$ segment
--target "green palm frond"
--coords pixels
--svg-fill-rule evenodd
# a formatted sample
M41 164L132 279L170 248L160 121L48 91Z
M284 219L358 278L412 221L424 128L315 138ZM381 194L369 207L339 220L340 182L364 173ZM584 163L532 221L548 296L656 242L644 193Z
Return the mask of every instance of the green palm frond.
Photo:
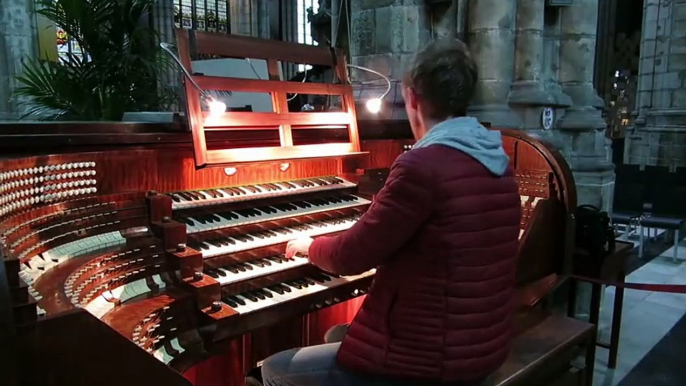
M38 4L36 12L50 20L65 31L81 48L83 56L70 55L60 63L33 60L26 63L23 76L17 78L21 85L14 91L23 101L29 116L45 119L119 120L125 111L154 111L170 105L177 97L172 87L162 87L158 84L159 74L172 68L169 60L163 56L156 43L158 37L157 32L148 25L149 14L156 0L36 0Z

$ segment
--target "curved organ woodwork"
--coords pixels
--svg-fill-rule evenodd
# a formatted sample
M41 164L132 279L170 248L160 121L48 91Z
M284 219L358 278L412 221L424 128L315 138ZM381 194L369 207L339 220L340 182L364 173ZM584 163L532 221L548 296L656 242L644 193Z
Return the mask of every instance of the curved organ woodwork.
M339 233L350 227L368 208L394 158L411 148L413 141L400 139L366 139L363 129L361 147L370 156L356 162L344 157L241 165L232 171L219 168L196 170L193 152L188 146L125 147L112 150L10 158L0 161L0 248L9 285L14 318L25 361L46 371L22 371L34 383L52 382L56 384L120 384L122 367L138 376L125 375L127 384L204 385L240 385L246 371L270 354L289 347L321 343L323 334L331 325L350 321L372 280L373 271L354 277L340 277L317 269L300 256L290 260L283 258L284 244L298 234L316 236ZM569 263L573 233L573 209L577 201L570 171L558 153L543 143L521 133L503 130L504 140L519 182L523 209L519 282L522 305L533 305L555 286Z

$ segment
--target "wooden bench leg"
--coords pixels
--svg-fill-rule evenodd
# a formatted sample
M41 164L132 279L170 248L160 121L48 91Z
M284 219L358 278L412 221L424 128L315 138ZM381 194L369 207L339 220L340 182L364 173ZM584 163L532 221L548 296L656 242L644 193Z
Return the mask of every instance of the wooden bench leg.
M615 369L617 364L618 349L621 325L624 293L624 288L615 288L612 322L610 341L608 364L608 368ZM623 269L618 274L617 281L623 284L625 281L625 273Z
M677 228L674 233L674 239L673 262L677 263L678 257L677 259L678 254L679 238L679 229Z

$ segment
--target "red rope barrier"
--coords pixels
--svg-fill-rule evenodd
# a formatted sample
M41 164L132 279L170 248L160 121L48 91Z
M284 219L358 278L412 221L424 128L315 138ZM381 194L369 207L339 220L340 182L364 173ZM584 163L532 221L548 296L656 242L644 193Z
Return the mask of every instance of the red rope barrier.
M617 288L630 289L655 292L674 293L686 294L686 285L680 284L660 284L638 283L624 283L616 281L605 280L575 275L571 275L568 277L586 282L617 287Z

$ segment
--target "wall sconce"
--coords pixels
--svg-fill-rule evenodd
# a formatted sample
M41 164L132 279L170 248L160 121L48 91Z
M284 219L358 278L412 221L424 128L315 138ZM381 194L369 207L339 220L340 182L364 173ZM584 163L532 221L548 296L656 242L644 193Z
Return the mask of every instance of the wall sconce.
M201 98L205 100L208 106L211 117L217 117L226 112L226 104L220 101L215 99L206 91L200 88L198 84L194 80L192 76L181 62L174 52L170 49L171 45L164 43L160 43L160 46L164 52L168 54L180 68L184 74L194 87L199 93Z
M367 100L366 107L368 111L375 114L380 112L382 105L383 98L384 98L390 93L391 89L391 83L388 77L374 70L364 67L351 64L347 64L348 67L368 72L376 75L380 77L386 81L387 85L387 89L380 97Z

